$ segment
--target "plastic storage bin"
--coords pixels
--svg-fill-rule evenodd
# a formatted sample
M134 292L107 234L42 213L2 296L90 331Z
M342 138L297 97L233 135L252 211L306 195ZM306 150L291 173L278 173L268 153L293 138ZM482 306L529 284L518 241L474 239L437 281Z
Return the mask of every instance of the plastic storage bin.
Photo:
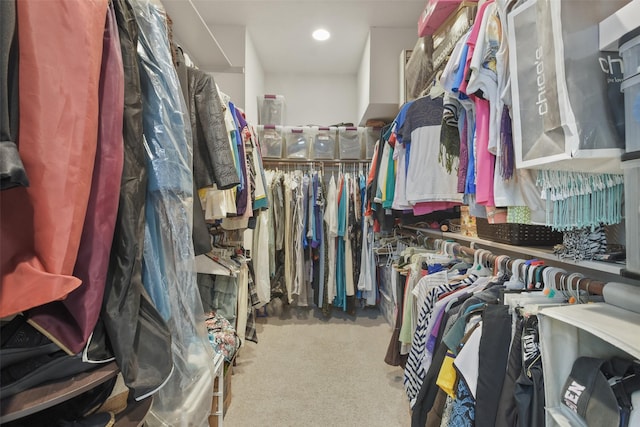
M290 159L307 159L309 155L309 148L310 144L309 141L310 127L294 127L286 126L284 129L286 157Z
M630 78L636 75L640 74L640 33L625 41L625 38L621 39L621 44L619 50L620 56L622 57L624 66L623 71L624 80Z
M366 127L364 134L365 134L364 139L364 155L365 159L371 159L373 156L375 145L380 138L382 128L374 127Z
M285 109L286 105L284 96L280 95L268 95L258 96L258 108L259 124L268 125L284 125L285 121Z
M282 126L268 125L258 125L258 139L262 157L267 158L282 158L283 134Z
M361 159L362 152L361 137L361 132L359 128L355 127L338 127L338 134L339 156L340 159Z
M625 113L625 125L626 153L640 151L640 74L637 75L625 80L621 83L621 89L624 93Z
M638 190L640 187L640 158L626 161L621 163L624 174L625 186L625 206L626 250L626 269L634 273L640 274L640 245L639 241L640 231L640 194Z
M316 127L311 128L311 138L312 142L311 149L311 157L314 159L334 159L335 157L337 134L337 127Z

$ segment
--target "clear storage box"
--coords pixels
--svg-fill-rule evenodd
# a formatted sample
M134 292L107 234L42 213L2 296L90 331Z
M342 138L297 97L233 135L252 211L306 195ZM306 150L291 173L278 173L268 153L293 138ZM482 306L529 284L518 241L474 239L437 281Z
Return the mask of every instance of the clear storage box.
M283 134L282 126L268 125L258 125L258 139L260 146L261 154L263 158L282 158Z
M640 187L640 157L639 159L624 161L621 165L624 173L625 187L625 200L626 254L626 269L634 273L640 274L640 193L638 190Z
M309 156L309 148L310 144L309 141L310 127L296 127L286 126L284 129L286 157L290 159L307 159Z
M311 157L314 159L334 159L336 154L337 127L316 127L311 128L311 138L312 142L311 151Z
M286 107L284 95L268 95L258 96L258 112L259 124L268 125L284 125L285 121L285 115Z
M625 80L621 83L621 89L624 93L625 113L625 127L626 153L640 151L640 74L637 75Z
M624 80L640 74L640 35L637 35L627 41L621 40L621 44L619 50L620 56L622 57L624 66L623 71Z
M382 128L376 127L366 127L365 130L365 138L364 136L365 141L364 143L365 159L372 159L376 142L380 139L381 133Z
M340 159L361 159L362 152L361 135L361 130L357 127L338 127L338 134L339 156Z

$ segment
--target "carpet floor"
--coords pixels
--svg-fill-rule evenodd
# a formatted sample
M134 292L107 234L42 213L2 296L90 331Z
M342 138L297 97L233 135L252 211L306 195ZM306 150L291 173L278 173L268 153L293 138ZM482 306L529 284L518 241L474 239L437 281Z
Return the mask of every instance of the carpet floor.
M410 425L409 407L403 387L403 372L401 368L385 365L384 359L392 330L377 309L361 309L356 317L335 312L330 319L324 319L317 309L293 308L276 317L260 317L256 320L259 344L246 342L240 350L232 379L232 400L224 421L225 427L270 426L279 427L295 426L404 427Z

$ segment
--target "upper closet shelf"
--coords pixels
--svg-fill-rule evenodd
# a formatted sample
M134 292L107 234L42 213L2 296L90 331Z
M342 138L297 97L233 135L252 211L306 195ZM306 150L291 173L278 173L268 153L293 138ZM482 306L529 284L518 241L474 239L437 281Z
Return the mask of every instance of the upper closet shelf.
M399 110L397 103L370 103L367 107L358 125L362 127L366 126L366 122L369 120L382 120L386 122L392 122L398 114Z
M418 36L422 37L433 34L447 19L458 7L462 2L462 0L429 0L420 16L418 23ZM471 2L475 2L478 0L466 0Z
M599 46L601 51L613 51L618 50L618 40L627 33L640 27L640 0L632 0L631 2L617 11L617 12L600 22L599 27Z
M173 23L173 32L176 40L191 57L194 63L200 68L206 71L224 71L232 68L231 62L223 50L195 5L192 0L161 0L166 11Z
M402 226L406 229L418 231L435 238L457 240L471 243L471 248L476 248L480 246L487 248L492 248L507 252L515 252L519 254L547 261L551 261L565 265L565 269L581 269L611 274L617 276L621 275L623 269L626 268L624 264L600 262L598 261L574 261L567 259L561 259L553 252L551 248L539 247L515 246L463 235L459 233L446 232L442 232L438 230L420 228L409 226Z

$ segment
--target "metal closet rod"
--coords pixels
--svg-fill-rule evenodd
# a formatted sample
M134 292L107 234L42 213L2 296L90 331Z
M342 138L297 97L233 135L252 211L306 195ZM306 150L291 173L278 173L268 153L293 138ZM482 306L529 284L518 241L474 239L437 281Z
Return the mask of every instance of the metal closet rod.
M555 288L559 289L563 287L570 289L578 288L585 291L593 295L602 295L606 283L597 280L570 274L566 274L559 272L554 275ZM455 255L462 253L475 258L475 255L478 250L460 244L456 242L456 244L441 246L447 249L451 248L452 252L451 255ZM494 268L496 260L499 257L487 250L481 250L483 251L480 255L480 259L488 268ZM515 260L510 258L505 267L511 269ZM444 243L445 241L441 239L434 240L440 240Z
M320 159L314 160L292 159L273 159L263 158L263 163L271 165L291 165L298 164L302 165L317 164L328 164L332 165L347 164L369 164L372 160L351 160L347 159L341 160L326 160Z

